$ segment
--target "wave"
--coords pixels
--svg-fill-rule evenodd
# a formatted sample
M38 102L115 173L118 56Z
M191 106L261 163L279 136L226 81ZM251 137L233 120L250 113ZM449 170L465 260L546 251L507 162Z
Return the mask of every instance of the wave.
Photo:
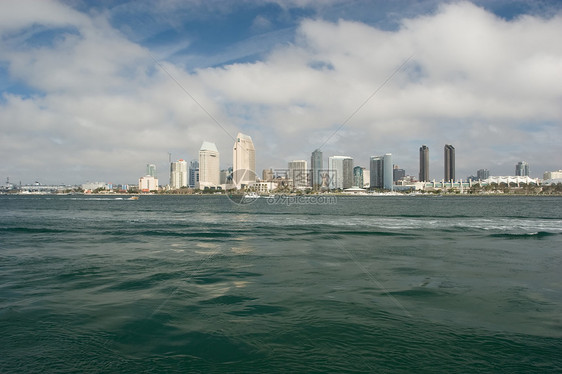
M503 233L494 233L488 236L496 238L517 239L540 239L555 236L562 235L562 231L557 233L544 231L536 231L538 232L516 233L509 233L511 232Z
M48 228L42 228L22 227L0 227L0 232L12 233L35 234L42 234L65 233L74 232L71 230L60 229Z

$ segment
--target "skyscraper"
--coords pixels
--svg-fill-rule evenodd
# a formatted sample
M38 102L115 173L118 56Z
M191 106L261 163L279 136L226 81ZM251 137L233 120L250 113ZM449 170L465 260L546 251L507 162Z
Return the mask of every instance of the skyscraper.
M188 183L189 187L194 188L196 187L198 182L199 182L199 164L198 160L192 160L191 162L190 160L189 171L189 181Z
M477 170L477 179L479 180L483 180L488 179L490 174L488 169L481 169Z
M348 156L333 156L329 157L329 161L328 165L330 177L330 182L329 189L344 189L351 188L353 183L353 159Z
M147 164L146 167L146 176L150 176L154 178L157 178L156 171L156 165L152 164Z
M384 168L383 170L384 156L372 156L370 159L370 188L375 188L382 189L384 185L383 184L383 174Z
M187 172L187 162L181 158L180 160L171 163L170 172L170 187L174 189L178 189L182 187L187 187L188 183Z
M215 143L204 141L199 151L199 189L215 187L220 186L220 166L219 153Z
M323 167L323 154L321 150L317 149L312 153L311 160L311 175L310 177L311 181L311 185L314 189L319 188L322 184L322 178L321 174Z
M419 180L420 181L429 181L429 149L426 145L422 145L419 150L420 154Z
M250 136L238 132L233 148L233 183L237 189L239 189L255 182L256 181L255 160L255 150L253 142Z
M529 164L528 163L524 161L520 161L520 162L516 164L515 173L516 176L529 176L530 172Z
M370 160L370 188L377 188L382 189L393 190L393 172L392 155L389 153L382 156L372 156Z
M292 180L292 184L294 188L303 188L308 187L308 179L307 160L295 160L288 163L289 173L288 178Z
M355 166L353 169L353 186L360 188L363 188L364 184L364 168L360 166Z
M394 165L393 172L393 181L396 182L404 178L406 174L405 175L405 170L398 167L398 165Z
M455 180L455 149L452 145L446 144L444 147L444 180L447 182Z
M383 162L383 183L384 189L393 191L393 171L392 154L388 153L384 155Z

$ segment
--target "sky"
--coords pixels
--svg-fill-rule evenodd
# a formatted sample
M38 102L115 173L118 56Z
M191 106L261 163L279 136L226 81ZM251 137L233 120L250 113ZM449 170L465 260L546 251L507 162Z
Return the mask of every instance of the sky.
M169 159L196 159L203 140L217 143L222 169L231 165L233 140L238 131L252 136L255 145L257 175L265 168L287 168L288 161L304 159L310 162L311 151L321 148L326 166L329 155L353 156L355 165L368 167L370 156L392 153L394 163L416 178L419 171L419 148L423 143L430 148L430 179L443 179L443 148L446 143L455 146L457 179L476 174L477 169L489 169L491 175L513 175L517 161L529 162L532 177L542 177L543 172L562 168L562 2L502 0L472 1L404 0L391 1L291 0L236 1L224 0L95 1L75 0L0 1L0 184L9 177L12 183L77 184L86 182L137 183L149 163L156 164L161 185L169 183Z

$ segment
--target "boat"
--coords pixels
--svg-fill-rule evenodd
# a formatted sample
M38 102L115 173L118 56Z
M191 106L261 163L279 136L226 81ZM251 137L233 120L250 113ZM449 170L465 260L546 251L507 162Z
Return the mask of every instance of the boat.
M244 196L245 199L256 199L261 197L255 192L248 192L250 193L246 193Z
M137 200L140 198L137 196L132 196L127 199L128 200Z

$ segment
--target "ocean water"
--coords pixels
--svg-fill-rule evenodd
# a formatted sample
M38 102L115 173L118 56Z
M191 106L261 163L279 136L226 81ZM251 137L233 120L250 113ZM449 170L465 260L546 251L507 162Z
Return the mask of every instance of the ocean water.
M237 205L224 196L143 196L136 202L110 196L0 196L0 373L78 373L255 372L426 373L562 373L562 197L462 196L339 197L329 200L273 201L259 198L251 204Z

